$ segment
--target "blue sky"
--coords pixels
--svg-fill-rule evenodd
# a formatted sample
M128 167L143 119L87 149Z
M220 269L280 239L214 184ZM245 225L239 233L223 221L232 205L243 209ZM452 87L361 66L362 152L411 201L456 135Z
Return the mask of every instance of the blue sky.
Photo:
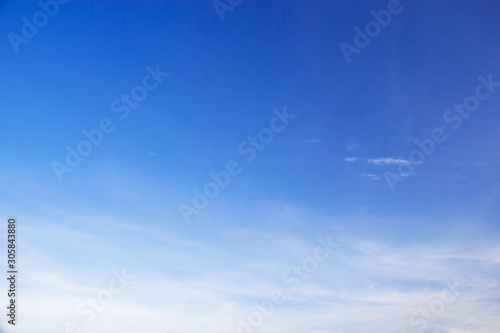
M38 2L6 1L0 2L2 54L0 92L3 102L1 129L0 202L4 218L18 217L22 304L17 332L40 332L63 332L67 322L76 321L86 332L135 331L165 332L238 331L238 320L252 311L252 302L264 299L273 288L289 289L281 274L312 255L319 239L331 234L342 246L283 301L256 331L325 332L414 332L407 317L441 293L447 282L460 276L461 295L428 323L428 332L497 332L500 291L499 203L500 87L484 85L484 81L500 82L499 4L489 1L443 1L436 3L404 0L359 2L243 1L224 13L222 21L211 1L72 2L58 5L57 12L24 43L12 45L12 33L22 37L23 16L30 20L42 10ZM105 286L113 271L123 266L135 276L134 281L88 324L75 311L79 304ZM221 171L234 159L242 171L187 223L178 209L180 204L193 205L193 188L201 189L212 180L208 173ZM74 150L85 137L81 132L97 129L105 118L115 126L80 164L58 179L53 162L65 164L67 146ZM398 8L391 21L347 62L340 43L355 45L356 26L362 28L392 4ZM237 147L259 134L284 110L293 116L249 163ZM111 105L143 84L147 74L149 84L157 83L123 120ZM432 139L437 128L447 139L434 145L434 151L416 163L409 156L420 148L414 142ZM457 126L453 105L477 99L477 86L485 97ZM397 168L414 167L414 174L406 177ZM388 173L401 179L391 189ZM150 71L169 73L155 81Z

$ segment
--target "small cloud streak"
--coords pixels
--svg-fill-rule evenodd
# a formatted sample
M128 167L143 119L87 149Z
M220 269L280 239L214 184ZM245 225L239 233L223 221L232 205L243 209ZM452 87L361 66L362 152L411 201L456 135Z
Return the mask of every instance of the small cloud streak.
M359 144L351 143L345 148L350 151L357 149L359 146Z
M366 173L364 172L360 174L360 176L368 178L371 180L377 180L381 178L378 175L374 174Z
M402 159L398 159L387 157L382 158L368 159L367 158L367 162L382 166L387 165L393 165L410 164L410 162L406 160Z
M310 143L318 143L322 141L320 139L312 138L310 139L306 139L305 142Z
M406 164L404 165L410 164L410 161L402 159L399 159L387 157L386 157L381 158L365 159L362 160L366 160L366 162L374 164L379 166L392 165L399 165ZM345 157L344 160L346 162L353 162L359 159L358 157Z

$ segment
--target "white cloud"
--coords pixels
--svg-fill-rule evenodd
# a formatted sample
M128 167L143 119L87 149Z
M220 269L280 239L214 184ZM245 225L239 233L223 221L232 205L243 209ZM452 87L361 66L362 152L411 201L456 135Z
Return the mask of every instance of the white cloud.
M306 139L305 142L310 143L318 143L322 141L320 139L312 138L310 139Z
M359 146L359 144L351 143L345 148L350 151L353 150L357 149Z
M392 165L411 164L408 160L392 158L388 157L384 157L382 158L364 159L369 163L371 163L379 166ZM347 157L343 159L346 162L353 162L359 159L358 157Z
M372 174L363 172L363 173L360 174L360 176L368 178L372 180L378 180L379 178L379 176L375 174Z
M291 265L300 265L314 253L315 241L297 235L243 230L221 233L217 242L198 242L136 224L107 220L104 225L115 231L112 235L105 233L100 237L62 227L25 227L21 230L25 251L23 262L24 277L23 283L25 311L23 318L26 331L45 333L63 330L66 323L73 320L82 323L83 330L98 333L117 331L126 333L139 331L152 332L237 332L238 318L246 318L254 303L268 299L270 292L277 288L286 292L286 296L259 328L259 332L357 332L368 333L383 332L394 333L417 331L409 322L410 316L421 308L428 308L447 286L446 282L460 276L458 287L461 293L453 302L447 303L443 311L428 321L428 332L500 332L497 316L500 311L500 279L499 246L482 242L477 244L455 240L450 242L427 239L425 243L395 244L372 238L360 239L354 236L342 235L337 239L343 244L307 278L303 280L297 290L291 291L293 284L282 282L282 273L290 269ZM96 320L87 324L74 312L79 304L105 287L114 265L123 265L137 278L102 311L96 314ZM79 262L77 255L90 254L95 262ZM61 246L70 250L67 256L57 252ZM54 244L54 233L63 244ZM68 246L68 242L75 243L74 249ZM120 241L116 240L116 231L120 234ZM52 307L43 306L51 301Z
M367 162L382 166L385 165L393 165L410 164L409 160L391 158L389 157L385 157L383 158L367 159Z

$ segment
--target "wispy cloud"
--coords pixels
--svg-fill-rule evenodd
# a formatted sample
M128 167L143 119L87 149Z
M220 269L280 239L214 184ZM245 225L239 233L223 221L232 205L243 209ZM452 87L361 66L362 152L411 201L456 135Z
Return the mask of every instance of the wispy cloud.
M359 148L359 144L353 143L351 143L347 145L346 149L350 151L354 150L358 148Z
M365 160L366 162L380 166L391 165L395 165L410 164L410 161L402 159L392 158L388 157L378 158L367 159L363 159L356 157L345 157L344 160L346 162L353 162L359 160Z
M305 142L310 143L320 143L321 141L320 139L314 138L309 138L311 139L306 139Z
M378 180L380 177L379 176L375 174L367 173L364 172L360 174L360 176L368 178L372 180Z
M26 281L26 324L29 330L43 333L55 331L70 321L76 321L83 329L98 333L113 331L113 327L126 331L171 331L198 332L205 327L214 327L218 331L236 332L240 318L246 318L256 302L269 299L270 292L276 289L289 290L295 280L283 280L283 273L314 253L316 242L298 235L242 230L224 231L218 243L189 240L175 234L126 221L106 219L100 236L54 225L52 221L23 227L22 234L26 243L24 261ZM448 332L454 329L458 332L498 332L500 328L496 315L500 310L499 247L493 244L477 246L475 251L458 240L452 242L427 240L425 244L398 244L385 242L375 238L364 239L338 232L337 240L343 244L341 250L335 252L295 291L288 293L261 327L261 332L325 332L324 326L341 331L398 333L415 330L413 316L433 329ZM107 284L113 267L124 265L135 280L106 307L106 312L96 313L98 320L87 324L84 316L75 314L75 309L89 297L95 297ZM454 278L460 277L457 287L461 294L436 315L431 308ZM115 234L107 232L118 228L122 237L118 243L109 245ZM139 249L129 245L147 239L149 246ZM68 256L53 257L62 248L67 249ZM63 244L50 241L57 232ZM432 315L428 320L420 309L429 310ZM56 305L50 309L42 305L49 301ZM310 266L298 266L307 272ZM254 248L258 240L263 246ZM450 300L453 296L448 291L446 295ZM359 322L360 315L368 320ZM158 320L166 312L166 319ZM377 176L366 173L367 178ZM471 327L474 318L477 326Z
M382 158L367 159L367 162L377 165L383 166L386 165L393 165L410 164L409 160L391 158L389 157L384 157Z

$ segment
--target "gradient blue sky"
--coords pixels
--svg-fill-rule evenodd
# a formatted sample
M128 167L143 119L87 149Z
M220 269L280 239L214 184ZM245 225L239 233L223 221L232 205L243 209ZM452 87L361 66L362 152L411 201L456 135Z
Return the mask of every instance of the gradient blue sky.
M250 305L274 288L285 288L280 274L312 253L318 238L334 233L345 249L326 262L262 327L260 332L400 332L407 327L407 316L441 290L445 280L465 275L463 296L434 322L433 332L499 332L495 318L500 308L499 184L500 142L500 87L455 130L442 119L445 111L474 93L480 75L500 82L500 4L493 1L401 1L402 10L348 65L338 44L353 43L355 26L363 27L372 18L369 11L386 9L388 1L244 1L220 20L210 1L140 1L71 2L60 7L58 13L15 53L6 34L20 34L24 15L30 19L40 8L36 1L4 1L0 3L2 51L0 93L3 102L1 128L0 202L4 219L16 215L21 226L19 234L22 305L18 332L62 332L65 323L73 318L75 306L104 286L114 267L125 267L136 276L135 285L121 294L97 320L88 324L87 332L103 332L119 326L121 332L163 332L236 331L236 317L244 316ZM207 173L220 171L230 159L240 161L243 171L187 225L178 211L179 203L191 203L194 187L200 188L210 179ZM102 118L110 118L117 127L60 183L51 166L52 161L64 162L66 145L74 147L84 138L80 131L97 127ZM435 127L443 128L449 138L392 192L384 178L384 172L397 172L399 157L406 159L417 148L413 140L429 138ZM111 102L142 82L147 66L171 73L123 122L110 109ZM268 125L274 110L284 108L297 117L248 164L238 152L238 144ZM47 302L57 302L57 310L43 308Z

